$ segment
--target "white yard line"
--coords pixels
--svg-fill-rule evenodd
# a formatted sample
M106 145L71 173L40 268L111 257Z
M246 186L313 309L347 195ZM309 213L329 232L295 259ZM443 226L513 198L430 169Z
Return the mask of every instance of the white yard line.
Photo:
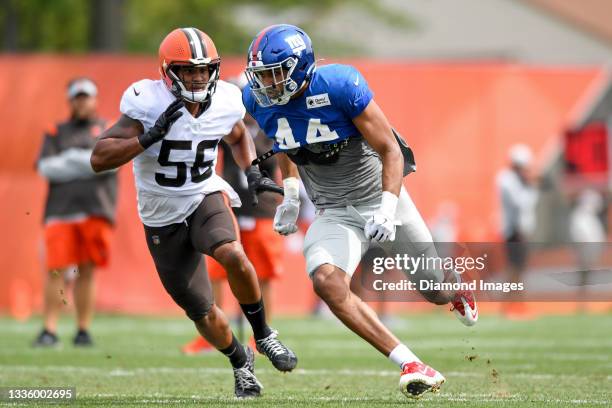
M454 394L441 392L440 394L434 395L428 395L421 401L425 403L430 402L446 401L453 402L489 402L494 403L521 402L555 404L573 404L610 405L610 400L566 399L535 399L531 398L527 399L521 395L515 394L502 397L498 397L490 394ZM236 398L222 398L204 397L196 395L192 395L188 397L179 397L175 395L166 395L158 393L154 393L147 396L137 395L141 399L134 400L134 395L105 393L96 393L98 394L87 395L86 398L125 398L134 403L143 403L152 402L159 403L216 402L235 402ZM393 396L387 398L383 397L345 397L311 396L305 399L287 396L282 398L265 398L267 402L279 401L285 402L289 401L304 402L314 401L323 402L398 402L404 399Z
M440 351L443 355L453 354L460 352L471 355L476 355L480 359L492 359L498 361L503 361L503 366L526 367L525 363L512 364L518 359L532 361L534 357L551 361L562 361L573 362L577 361L598 362L612 362L612 355L606 354L585 352L584 354L574 353L563 353L533 349L516 349L509 351L492 350L490 345L481 348L472 344L452 345L447 344L447 348ZM371 349L362 343L338 345L338 342L321 342L308 347L309 351L326 351L333 355L337 355L337 351L366 351ZM160 357L182 357L178 350L161 349L149 350L141 348L129 351L130 356L141 355L145 356L154 355ZM23 349L19 350L9 349L0 350L0 356L39 356L42 350L34 349ZM437 346L424 344L413 347L414 350L436 350ZM106 354L114 354L111 349Z
M2 365L5 374L12 370L24 372L35 371L48 371L72 373L83 373L98 374L118 377L155 374L225 374L231 372L230 368L208 367L191 368L187 367L158 367L127 369L117 368L107 368L83 366L44 366L40 367L24 365ZM350 369L296 369L292 371L292 375L316 376L329 375L356 376L398 377L399 370L375 370L364 368L352 368ZM506 378L518 378L536 380L567 379L576 378L573 374L515 373L501 372L500 375ZM470 371L448 371L443 374L449 378L455 377L474 378L481 378L487 376L487 373ZM258 368L256 373L270 374L278 372L271 368ZM608 375L605 380L612 381L612 375Z

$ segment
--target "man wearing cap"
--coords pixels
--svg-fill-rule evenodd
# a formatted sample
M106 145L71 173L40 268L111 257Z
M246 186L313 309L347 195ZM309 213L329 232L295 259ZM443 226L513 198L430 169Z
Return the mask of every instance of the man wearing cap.
M94 294L94 284L93 273L94 267L107 265L109 261L109 249L111 230L115 212L117 180L115 172L94 173L90 164L90 157L97 136L104 130L105 122L97 116L97 88L94 82L87 78L75 78L68 83L67 96L71 114L69 119L58 124L45 134L42 148L37 164L37 170L47 180L49 185L44 217L47 277L44 290L43 329L34 342L34 346L44 347L55 346L59 341L56 332L57 321L62 305L66 302L64 284L73 281L74 288L73 292L77 323L77 331L73 341L75 346L92 346L92 340L88 331L93 316Z
M506 244L506 250L509 267L509 277L511 282L519 283L526 266L528 255L528 240L535 229L536 222L535 211L538 198L538 192L534 184L531 172L532 153L530 148L523 144L515 144L509 150L509 156L510 166L500 172L497 178L497 186L501 203L502 215L501 231ZM506 304L505 312L508 317L525 317L526 314L522 303Z

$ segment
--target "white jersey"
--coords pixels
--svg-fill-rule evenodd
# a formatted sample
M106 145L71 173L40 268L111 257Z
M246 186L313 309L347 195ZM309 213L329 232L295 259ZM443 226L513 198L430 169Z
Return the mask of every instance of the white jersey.
M134 159L133 168L138 199L138 207L140 218L145 225L155 227L183 222L197 207L205 195L217 191L223 191L227 193L233 206L240 206L240 201L235 191L214 171L217 160L217 146L220 140L231 131L234 125L243 118L245 113L239 89L232 84L219 80L209 108L196 119L184 108L180 109L184 114L173 124L165 138L151 146ZM162 81L145 79L132 84L124 93L120 105L120 111L129 117L141 122L146 132L153 126L160 115L175 98Z

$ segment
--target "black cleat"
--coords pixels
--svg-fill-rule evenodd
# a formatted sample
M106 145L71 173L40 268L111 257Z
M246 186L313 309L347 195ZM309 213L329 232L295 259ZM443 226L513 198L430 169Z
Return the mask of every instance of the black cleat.
M57 347L59 344L59 339L56 334L51 332L44 328L31 345L34 347L47 347L45 348Z
M74 346L79 347L89 347L93 346L93 341L88 331L84 330L79 330L75 336L73 340L73 342Z
M233 372L235 381L235 394L237 398L251 398L260 396L263 386L254 375L254 353L249 346L245 346L245 352L247 356L247 360L243 367L237 368L233 368Z
M279 333L275 330L272 330L272 333L268 336L262 339L256 340L256 347L259 352L268 358L276 369L282 372L288 372L294 369L297 364L297 357L294 352L281 343L277 338Z

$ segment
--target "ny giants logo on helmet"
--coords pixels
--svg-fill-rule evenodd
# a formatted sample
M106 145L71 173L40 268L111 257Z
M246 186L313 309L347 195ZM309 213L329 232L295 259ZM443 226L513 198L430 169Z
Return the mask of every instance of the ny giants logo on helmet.
M306 49L306 45L304 41L300 35L296 34L285 38L285 40L289 45L292 49L293 53L298 56L301 57L301 55L302 51Z
M263 107L274 105L284 105L305 86L315 68L315 63L311 40L305 32L296 26L285 24L268 26L257 35L252 42L248 53L246 73L253 94L258 104Z

